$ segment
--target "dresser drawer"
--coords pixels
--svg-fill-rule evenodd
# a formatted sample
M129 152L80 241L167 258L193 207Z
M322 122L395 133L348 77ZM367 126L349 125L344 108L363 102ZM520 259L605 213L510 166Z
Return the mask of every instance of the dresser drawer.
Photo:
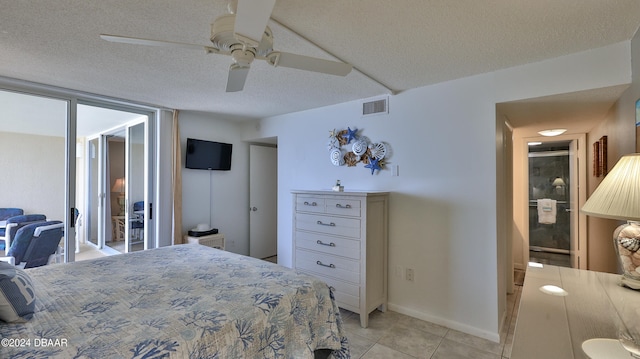
M313 252L301 249L296 249L296 258L295 267L299 269L335 278L339 278L346 281L354 283L359 283L360 279L360 262L325 254L317 252Z
M296 199L296 211L308 212L321 213L325 213L325 198L321 198L304 196L298 196Z
M332 288L334 292L335 298L338 303L338 305L343 304L354 307L359 307L360 292L360 286L349 283L333 278L305 271L300 271L306 274L313 276L323 281Z
M296 247L298 248L312 250L328 254L346 257L356 260L360 260L360 242L359 240L336 237L332 237L321 234L309 232L296 231Z
M343 215L349 216L360 217L361 213L361 200L345 199L326 199L326 213L330 214Z
M354 238L360 238L360 220L355 218L344 218L311 214L296 213L296 228L299 229L329 234L349 237Z

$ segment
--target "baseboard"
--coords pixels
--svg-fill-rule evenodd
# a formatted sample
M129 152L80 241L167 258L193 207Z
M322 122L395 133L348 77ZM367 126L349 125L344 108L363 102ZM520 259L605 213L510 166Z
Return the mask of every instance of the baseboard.
M501 337L501 336L505 336L508 332L508 328L504 327L511 324L507 322L509 317L507 310L504 310L502 314L500 323L499 328L499 332L500 334L498 336L500 340L500 343L504 343L506 341L506 337L502 338Z
M431 315L391 303L388 303L388 309L398 313L410 316L414 318L440 325L458 331L495 342L500 344L500 337L499 333L490 332L464 324L439 317Z

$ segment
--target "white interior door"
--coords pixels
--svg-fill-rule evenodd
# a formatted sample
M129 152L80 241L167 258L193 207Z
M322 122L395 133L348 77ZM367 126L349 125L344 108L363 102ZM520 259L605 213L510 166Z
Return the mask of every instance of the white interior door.
M277 149L273 147L269 147L254 145L250 145L250 237L249 252L251 257L260 258L265 258L277 255Z

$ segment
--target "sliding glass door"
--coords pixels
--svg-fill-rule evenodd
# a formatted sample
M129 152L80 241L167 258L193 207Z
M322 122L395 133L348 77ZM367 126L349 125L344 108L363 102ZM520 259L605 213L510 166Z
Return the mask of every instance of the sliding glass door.
M535 146L530 146L528 155L529 159L529 253L530 261L535 262L570 267L577 265L575 258L577 246L574 230L574 208L572 204L576 202L572 195L574 184L572 165L575 161L571 155L571 141L554 141Z
M0 190L0 208L20 208L25 215L44 215L47 220L57 220L65 223L65 235L60 242L60 246L68 248L65 255L71 261L75 250L73 221L69 209L75 207L75 193L64 189L74 185L75 163L75 133L74 103L70 100L51 97L41 94L30 94L19 88L9 88L5 90L0 89L0 105L3 109L3 113L0 117L0 151L2 155L0 162L2 169L2 190ZM59 256L55 259L60 261L64 258Z
M127 116L131 118L128 122L102 132L87 139L87 145L93 151L87 160L87 191L86 210L88 219L85 231L89 243L108 254L125 253L154 247L151 222L152 218L152 204L149 198L153 193L150 173L153 153L150 140L151 122L149 114L116 111L109 108L109 116Z
M151 185L149 178L148 141L147 136L149 120L145 120L127 127L126 154L126 201L127 206L126 211L126 227L125 242L126 252L138 251L153 247L153 243L147 240L149 236L152 203L148 200L148 190Z
M120 239L121 247L116 253L155 247L152 204L149 198L154 198L152 167L155 160L154 133L158 110L99 98L93 95L81 96L71 91L8 79L0 78L0 105L3 109L3 115L0 119L0 150L2 150L3 188L0 192L0 207L15 207L23 209L25 214L44 214L48 220L64 221L65 237L61 242L65 261L74 261L77 253L84 248L109 250L105 244Z

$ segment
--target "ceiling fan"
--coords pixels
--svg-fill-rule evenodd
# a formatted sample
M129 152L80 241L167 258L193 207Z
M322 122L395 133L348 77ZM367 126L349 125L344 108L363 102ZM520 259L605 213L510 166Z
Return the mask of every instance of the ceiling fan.
M273 50L273 38L271 30L267 25L276 0L238 0L236 8L235 2L229 2L229 14L218 17L211 25L211 38L212 46L207 46L104 34L99 35L102 39L113 42L142 45L171 47L200 50L204 49L208 53L230 55L233 61L229 69L226 91L231 92L241 91L244 87L250 66L254 59L264 60L275 68L279 66L340 76L346 76L352 69L352 65L346 63L327 60Z

